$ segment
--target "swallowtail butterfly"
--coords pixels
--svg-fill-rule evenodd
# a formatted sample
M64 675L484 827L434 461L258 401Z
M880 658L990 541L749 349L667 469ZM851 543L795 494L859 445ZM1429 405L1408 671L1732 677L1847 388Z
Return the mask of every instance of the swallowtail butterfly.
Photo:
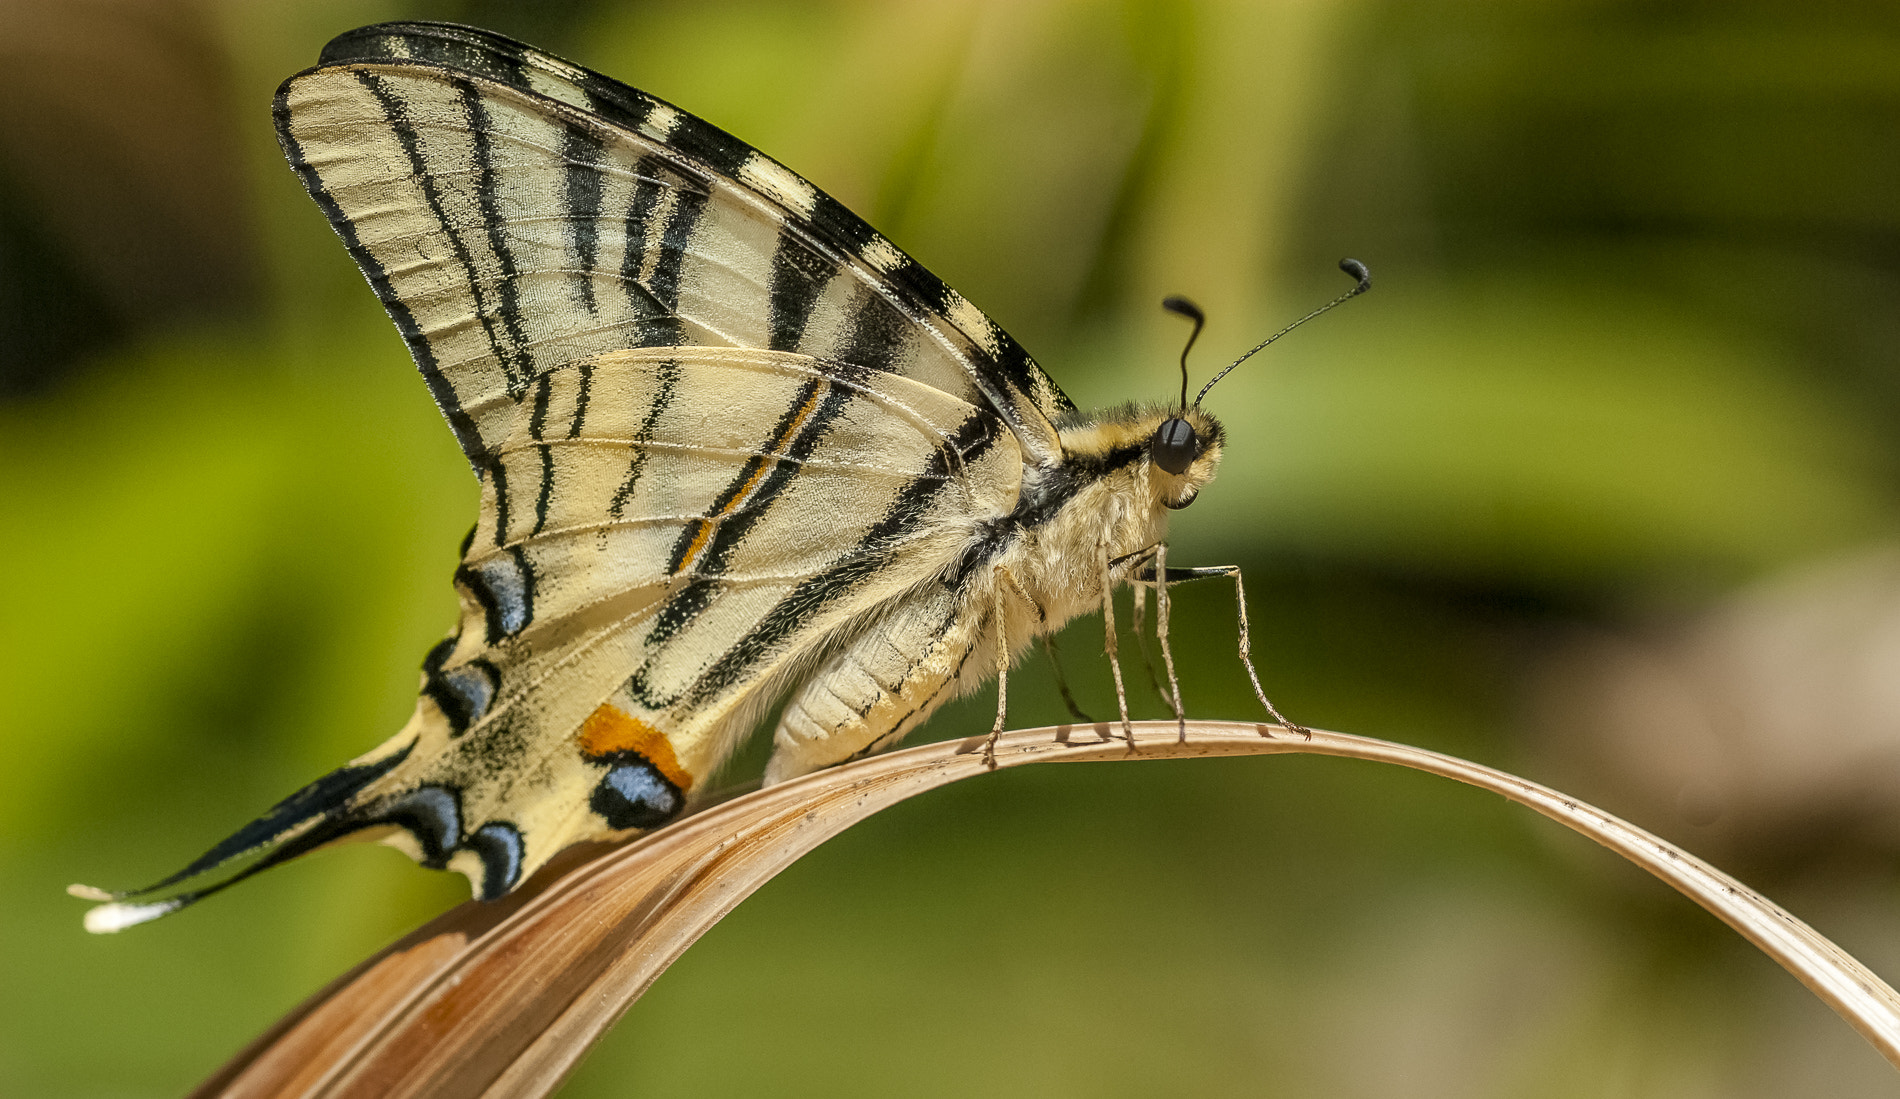
M165 914L259 870L342 838L380 838L428 866L466 873L480 898L500 897L570 844L656 829L685 812L772 702L782 696L768 783L893 745L946 700L1001 674L1025 645L1098 606L1111 617L1116 584L1157 585L1234 570L1168 570L1162 541L1168 509L1187 506L1216 473L1223 430L1196 402L1083 415L1007 333L854 215L785 167L711 125L632 88L493 33L446 24L391 23L343 34L277 92L274 120L287 157L386 307L481 484L480 512L454 576L462 607L458 628L427 655L414 717L388 742L302 789L171 877L139 892L73 891L109 903L88 913L88 928L108 932Z

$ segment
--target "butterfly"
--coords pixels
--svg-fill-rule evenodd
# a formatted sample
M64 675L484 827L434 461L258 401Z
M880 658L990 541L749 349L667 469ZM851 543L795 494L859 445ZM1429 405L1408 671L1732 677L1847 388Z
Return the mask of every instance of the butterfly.
M467 874L478 898L501 897L567 846L654 830L690 810L738 744L781 698L767 783L875 752L900 740L947 700L997 677L1000 731L1011 659L1079 614L1102 609L1113 653L1113 590L1156 585L1163 616L1168 581L1238 571L1166 567L1167 513L1190 504L1217 471L1224 434L1199 401L1176 404L1085 415L999 326L833 199L752 147L659 99L497 34L449 24L402 22L344 33L276 93L274 119L287 158L385 306L481 485L480 516L461 547L458 626L426 655L415 714L389 741L293 794L175 874L146 889L116 894L78 885L91 931L113 931L171 912L260 870L340 839L380 839L428 866Z

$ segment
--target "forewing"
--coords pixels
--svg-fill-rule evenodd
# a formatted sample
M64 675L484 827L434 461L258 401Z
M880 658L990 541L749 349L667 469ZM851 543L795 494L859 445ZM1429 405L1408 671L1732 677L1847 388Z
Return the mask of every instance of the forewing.
M287 154L388 308L471 462L482 469L510 428L513 407L547 371L616 349L663 346L729 346L788 351L910 378L998 414L1032 462L1059 455L1050 420L1071 404L1013 340L979 311L810 183L726 133L646 94L502 37L468 28L409 23L366 28L331 42L319 66L287 81L277 97L278 130Z

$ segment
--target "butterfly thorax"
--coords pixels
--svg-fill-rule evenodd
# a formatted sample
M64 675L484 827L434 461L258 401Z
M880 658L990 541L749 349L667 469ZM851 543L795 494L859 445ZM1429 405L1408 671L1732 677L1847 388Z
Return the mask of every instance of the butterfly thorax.
M1101 605L1104 561L1123 561L1111 572L1110 583L1124 581L1135 562L1121 560L1157 544L1166 538L1168 513L1190 504L1218 470L1223 434L1217 420L1196 408L1186 411L1140 406L1127 406L1058 424L1064 459L1049 469L1026 471L1021 497L1011 519L1015 540L995 561L1036 606L1025 608L1033 619L1041 611L1031 635L1012 627L1011 635L1025 642ZM1195 460L1180 475L1167 472L1151 458L1151 441L1161 423L1176 415L1188 420L1201 446Z

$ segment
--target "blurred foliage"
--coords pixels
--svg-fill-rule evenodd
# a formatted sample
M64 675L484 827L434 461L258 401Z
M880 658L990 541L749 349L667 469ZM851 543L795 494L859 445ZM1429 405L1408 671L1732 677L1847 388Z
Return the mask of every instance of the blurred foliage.
M1894 534L1900 342L1900 19L1887 4L1158 0L453 3L3 0L0 28L0 504L15 536L0 543L0 869L1 1091L15 1095L176 1094L329 977L461 895L461 883L379 849L340 849L272 873L181 917L108 940L84 937L65 883L136 884L169 870L287 791L380 740L409 714L417 662L454 613L448 575L477 493L395 335L274 148L268 96L335 32L390 17L458 18L522 36L682 105L775 155L862 213L1009 328L1083 406L1167 397L1182 329L1153 303L1178 290L1209 307L1199 375L1339 287L1338 256L1365 259L1378 291L1249 364L1209 397L1231 437L1221 480L1176 521L1175 560L1245 564L1261 665L1278 704L1306 722L1521 763L1514 716L1524 671L1562 630L1687 612L1773 570ZM963 784L848 833L756 896L685 957L584 1066L569 1095L646 1093L1844 1096L1887 1092L1891 1070L1788 978L1685 902L1528 815L1422 776L1293 758L1034 770ZM1890 933L1900 884L1887 851L1823 859L1758 884L1877 966L1900 961ZM1254 712L1231 652L1231 590L1181 590L1176 625L1190 705L1209 718ZM1069 675L1098 717L1114 705L1090 620L1064 634ZM1012 684L1015 724L1062 720L1039 655ZM932 737L985 728L989 701L973 697L932 721Z

